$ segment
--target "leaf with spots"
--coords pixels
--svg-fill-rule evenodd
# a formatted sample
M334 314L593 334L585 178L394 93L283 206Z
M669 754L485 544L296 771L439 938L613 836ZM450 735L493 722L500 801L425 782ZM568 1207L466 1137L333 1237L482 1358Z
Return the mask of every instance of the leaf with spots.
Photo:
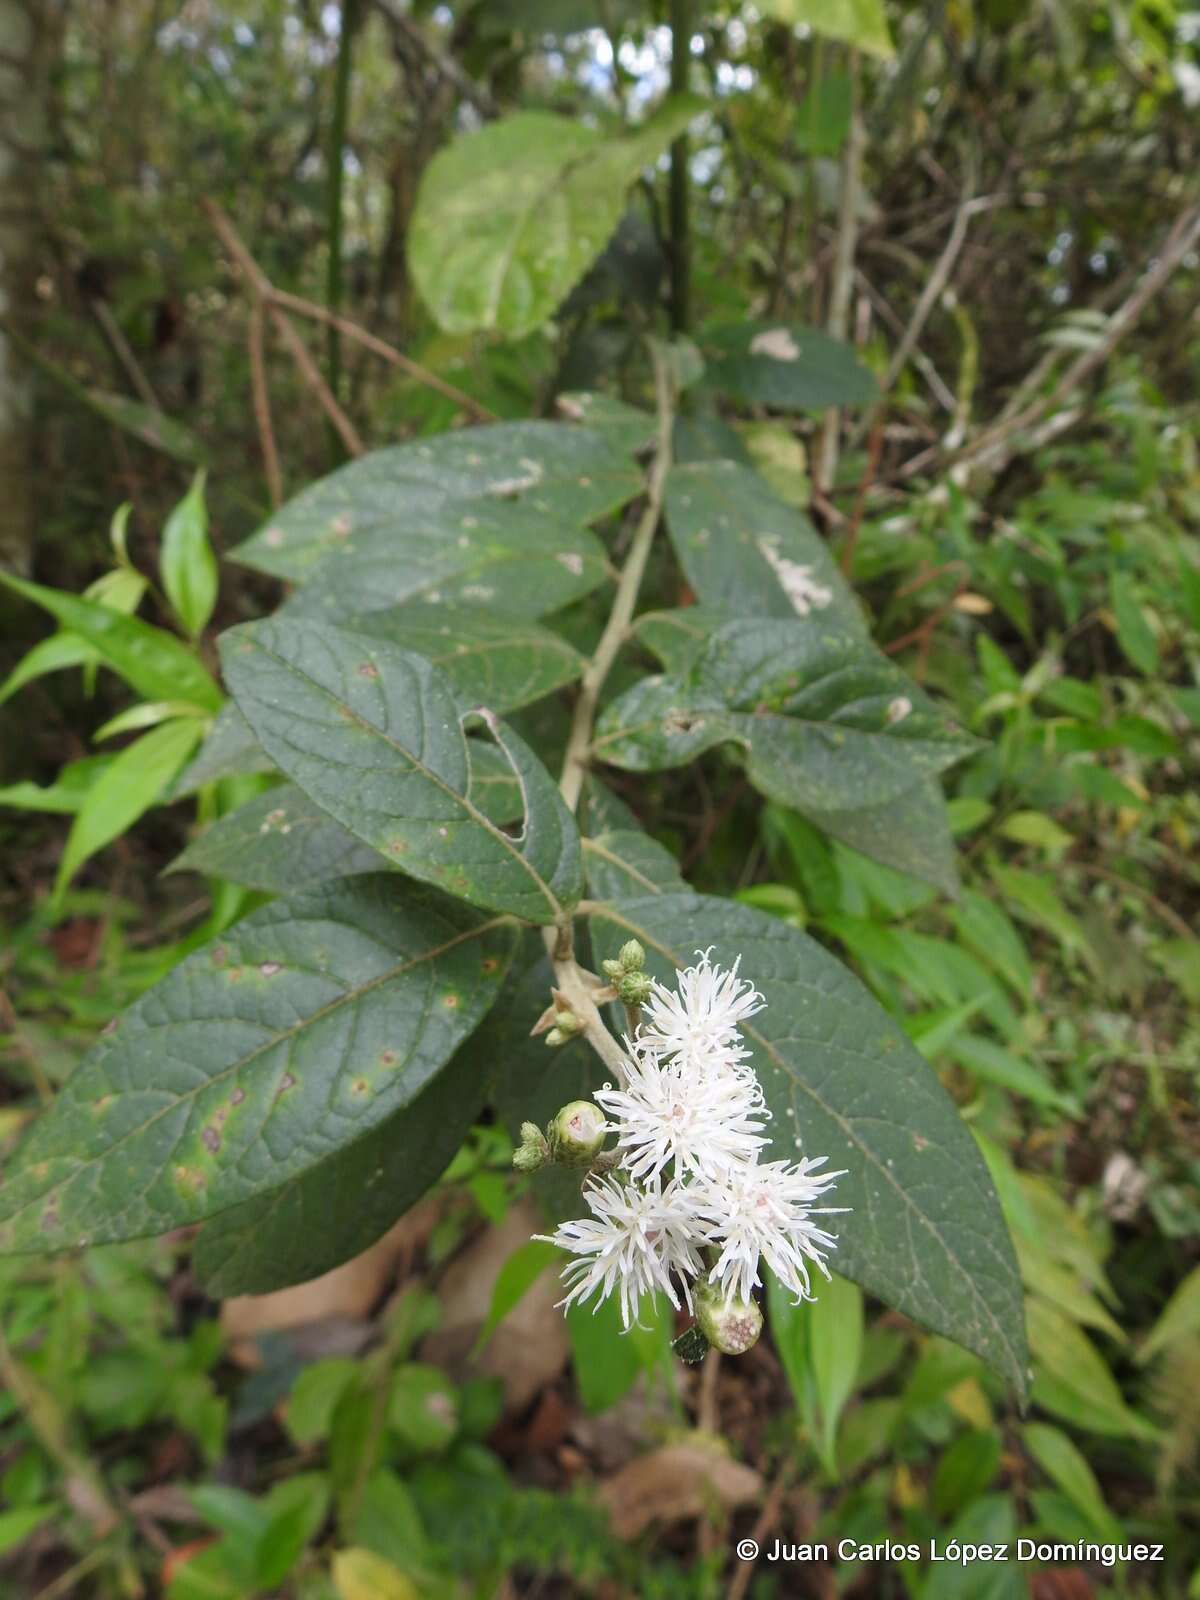
M355 576L345 576L344 587L362 589L367 568L392 575L389 588L351 608L376 609L447 588L487 584L489 545L511 550L527 536L531 563L522 603L502 607L513 614L538 615L589 591L604 573L597 545L578 530L618 508L639 491L642 477L626 452L602 432L565 423L524 421L458 430L365 455L312 484L276 511L265 525L232 552L234 560L295 583L307 581L324 559L336 554ZM536 573L555 582L554 591L535 610ZM339 568L322 568L322 584ZM552 567L556 552L572 559ZM502 564L497 557L491 564L492 577Z
M454 334L496 329L514 338L534 331L548 319L608 243L625 209L627 191L644 168L653 163L706 105L697 96L673 96L637 130L614 137L579 120L539 111L515 113L453 140L432 159L423 176L407 239L408 261L419 292L441 328Z
M512 954L512 926L398 876L385 873L345 881L266 905L190 957L132 1007L83 1061L8 1165L0 1199L0 1251L45 1251L140 1237L204 1219L278 1188L378 1128L419 1096L487 1011Z
M518 709L580 678L585 663L579 653L556 633L536 623L478 608L410 606L374 611L345 622L352 631L389 641L424 656L444 673L466 705L483 705L501 714Z
M1015 1256L988 1171L955 1106L926 1062L860 982L817 942L778 919L736 903L688 893L667 893L614 902L593 914L591 925L597 960L614 957L624 941L635 936L648 951L648 969L665 981L693 959L696 946L712 946L713 960L730 967L740 956L742 973L762 992L767 1006L743 1029L771 1114L769 1159L826 1155L831 1169L846 1169L831 1203L853 1208L835 1221L838 1270L921 1324L954 1339L987 1360L1023 1398L1028 1381L1022 1294Z
M856 359L851 347L811 328L789 323L746 320L704 328L696 339L706 363L702 384L750 405L765 405L781 411L818 410L837 405L857 406L870 403L878 391L873 377Z
M410 1103L369 1133L278 1188L206 1222L193 1249L193 1265L206 1291L214 1298L267 1293L315 1278L368 1249L435 1183L452 1160L483 1105L486 1087L474 1058L461 1049Z
M647 633L686 664L681 671L641 680L609 706L599 721L592 749L596 757L631 770L650 771L678 766L721 743L742 746L748 778L767 797L801 812L820 827L878 859L910 872L921 867L920 855L905 848L905 829L913 823L913 804L889 820L883 809L909 796L923 815L929 808L929 779L976 748L976 742L952 723L898 666L836 620L726 622L699 639L669 627L667 613ZM935 882L947 883L944 860L929 862Z
M704 607L740 617L814 618L865 639L869 636L862 610L825 545L808 518L778 498L754 469L720 458L673 467L666 484L665 511L670 538L689 583Z
M234 628L220 640L226 679L237 703L269 756L324 812L403 871L476 904L512 913L534 923L551 923L578 900L583 886L578 831L549 773L516 734L488 712L480 718L523 790L524 824L516 838L489 819L471 796L471 767L460 705L447 679L423 657L381 640L360 637L324 623L273 620Z

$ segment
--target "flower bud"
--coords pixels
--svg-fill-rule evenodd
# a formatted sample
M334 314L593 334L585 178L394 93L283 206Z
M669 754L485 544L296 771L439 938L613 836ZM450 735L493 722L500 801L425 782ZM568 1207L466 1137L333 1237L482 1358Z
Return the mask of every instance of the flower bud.
M742 1355L758 1341L763 1325L761 1309L752 1298L742 1299L727 1294L720 1286L708 1281L697 1286L695 1297L697 1325L712 1345L726 1355Z
M547 1129L549 1147L553 1160L568 1166L590 1166L601 1150L607 1130L606 1118L600 1108L592 1101L576 1100L563 1107L552 1120Z
M535 1172L550 1162L551 1156L549 1143L542 1131L535 1123L526 1121L521 1126L521 1143L513 1153L512 1164L518 1171Z
M555 1047L565 1044L583 1030L584 1024L573 1011L562 1009L555 1012L554 1024L544 1037L547 1045Z
M620 950L618 959L624 971L633 972L641 969L645 962L645 950L639 941L632 939L625 943Z
M619 999L626 1005L635 1006L643 1005L650 997L653 991L651 979L645 974L640 972L627 972L616 980L615 985Z

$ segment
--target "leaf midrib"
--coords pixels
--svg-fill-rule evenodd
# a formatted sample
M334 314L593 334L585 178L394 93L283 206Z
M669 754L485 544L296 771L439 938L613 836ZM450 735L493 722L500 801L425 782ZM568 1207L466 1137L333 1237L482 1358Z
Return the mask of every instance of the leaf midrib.
M552 910L552 920L562 917L563 907L550 887L509 836L490 822L470 801L467 795L460 794L383 729L368 720L302 668L278 654L256 637L251 642L281 666L303 679L349 716L358 727L380 739L390 748L402 756L407 763L449 798L473 821L495 840L500 842L508 855L528 874ZM514 779L521 787L524 806L524 825L527 833L530 820L528 802L523 780L499 738L495 742L512 769ZM336 816L314 796L309 796L337 822L362 838L352 826ZM457 723L459 737L466 742L459 715ZM369 846L378 849L372 840L364 839Z
M176 1095L170 1103L108 1145L102 1153L78 1164L70 1174L12 1212L2 1214L2 1220L8 1224L78 1179L87 1170L108 1161L127 1141L140 1135L162 1118L255 1061L258 1056L292 1039L344 1005L355 1002L384 984L425 963L434 961L453 948L516 921L511 915L501 915L463 931L439 945L390 968L385 972L342 994L273 1036L207 1078L195 1087ZM180 1019L174 1018L160 1024L148 1025L138 1031L150 1035L160 1027L177 1026ZM271 1114L270 1107L258 1135L260 1139ZM223 1211L243 1202L234 1201Z

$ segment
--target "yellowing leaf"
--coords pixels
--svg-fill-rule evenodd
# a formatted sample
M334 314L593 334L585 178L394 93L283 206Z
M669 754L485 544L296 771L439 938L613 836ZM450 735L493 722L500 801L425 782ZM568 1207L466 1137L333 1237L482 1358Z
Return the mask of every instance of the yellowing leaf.
M418 1600L419 1592L411 1579L383 1557L363 1548L351 1548L334 1554L332 1565L333 1582L340 1600Z

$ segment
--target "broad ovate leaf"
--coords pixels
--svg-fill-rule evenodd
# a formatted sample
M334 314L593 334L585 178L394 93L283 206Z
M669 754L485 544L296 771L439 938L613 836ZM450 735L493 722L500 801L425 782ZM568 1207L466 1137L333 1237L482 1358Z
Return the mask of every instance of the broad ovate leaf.
M603 249L621 218L628 189L645 167L656 160L704 107L704 102L687 95L669 100L657 114L631 133L613 135L548 112L518 112L456 139L436 156L424 173L408 235L408 260L418 289L438 323L448 332L498 331L515 338L543 325Z
M619 507L640 490L641 477L624 449L601 431L564 423L525 421L462 429L368 454L310 485L273 514L269 521L231 554L241 563L294 582L303 582L329 554L363 558L374 553L391 557L396 580L381 598L369 600L369 609L397 604L414 593L424 599L439 584L484 582L489 540L510 546L529 538L528 556L536 562L539 550L531 543L538 531L580 527ZM559 568L581 581L589 575L587 565L574 571L577 557L593 557L595 547L585 540L559 546ZM413 566L419 578L412 591L400 592L403 572ZM507 605L510 614L537 615L526 606ZM565 602L552 595L543 610ZM585 593L598 578L574 592Z
M708 327L697 338L705 360L704 385L745 402L787 411L818 410L837 405L862 405L870 402L878 390L872 375L859 364L851 347L816 330L788 322L747 320Z
M895 54L887 23L883 0L763 0L759 8L762 15L793 25L804 25L819 35L840 41L871 54L886 58Z
M665 500L666 519L671 540L690 585L704 607L738 617L802 618L814 615L866 640L868 632L861 608L814 527L804 515L778 498L755 470L727 459L696 461L673 469L668 477Z
M615 956L625 940L635 936L648 952L648 969L670 983L676 968L691 964L697 946L712 946L712 959L729 968L740 958L741 972L762 992L767 1006L743 1030L771 1114L769 1159L827 1155L831 1169L846 1169L830 1202L851 1209L830 1223L838 1238L836 1269L920 1323L955 1340L988 1361L1023 1397L1028 1378L1021 1285L1015 1256L988 1170L960 1116L929 1066L861 983L817 942L780 920L736 903L688 893L668 893L612 902L596 911L591 922L597 960Z
M321 809L392 864L463 899L539 923L556 921L579 897L583 882L578 832L551 777L527 746L488 710L478 715L522 788L525 815L517 838L491 821L471 796L471 765L459 700L442 674L423 657L382 640L359 636L325 624L280 620L240 626L223 635L221 643L226 679L239 707L268 755Z
M217 1214L289 1182L387 1121L422 1092L486 1012L511 955L512 926L391 873L345 881L269 904L190 957L125 1013L82 1063L8 1165L0 1199L0 1250L48 1251L155 1234Z

